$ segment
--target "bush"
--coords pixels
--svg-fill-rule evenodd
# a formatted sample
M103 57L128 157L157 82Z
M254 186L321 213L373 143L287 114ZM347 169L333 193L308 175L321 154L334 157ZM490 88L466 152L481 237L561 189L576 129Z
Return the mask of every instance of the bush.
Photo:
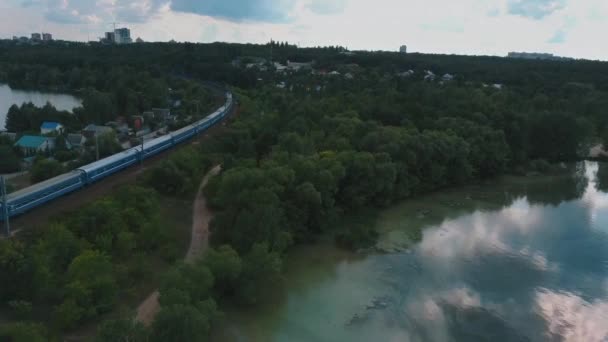
M547 161L543 159L537 159L530 162L529 166L532 171L541 172L539 173L544 173L548 172L551 168L551 164Z
M30 178L32 183L37 183L54 177L59 175L63 173L64 171L62 164L56 161L47 159L40 159L35 162L30 171Z
M14 151L8 146L0 146L0 173L10 173L19 171L20 167L19 159Z
M57 151L54 156L56 160L60 162L64 162L73 160L77 158L79 154L75 151Z
M27 301L19 300L12 300L8 302L8 305L11 309L17 316L21 318L25 318L29 316L31 314L32 308L32 303Z

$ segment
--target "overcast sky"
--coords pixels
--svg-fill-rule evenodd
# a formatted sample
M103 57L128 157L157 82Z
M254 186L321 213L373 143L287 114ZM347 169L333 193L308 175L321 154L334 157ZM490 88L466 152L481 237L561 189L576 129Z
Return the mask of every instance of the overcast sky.
M287 41L303 46L341 45L353 50L396 50L404 43L411 52L504 55L510 51L549 52L558 55L592 59L608 60L608 45L606 41L608 30L608 0L0 0L0 31L3 36L28 35L32 32L49 31L57 38L84 41L102 36L104 31L112 28L112 22L131 28L133 38L140 37L147 41L167 41L173 39L178 41L209 42L219 41L264 43L270 40Z

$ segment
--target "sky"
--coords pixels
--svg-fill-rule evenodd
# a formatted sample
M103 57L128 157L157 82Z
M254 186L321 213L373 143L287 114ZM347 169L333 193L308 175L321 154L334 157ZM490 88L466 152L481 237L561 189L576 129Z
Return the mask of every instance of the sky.
M380 50L397 51L401 45L408 45L408 52L439 53L477 55L506 55L509 51L546 52L569 57L608 60L608 46L605 42L605 34L608 30L608 0L169 0L0 0L0 37L20 36L42 31L53 33L56 38L81 41L96 40L116 22L118 27L129 27L133 38L140 37L146 41L239 42L264 43L272 40L285 41L302 46L341 45L353 50Z

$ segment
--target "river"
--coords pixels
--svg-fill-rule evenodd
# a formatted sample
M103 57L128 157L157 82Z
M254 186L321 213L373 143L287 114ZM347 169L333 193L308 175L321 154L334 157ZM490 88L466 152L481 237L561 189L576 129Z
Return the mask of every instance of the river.
M608 193L608 165L588 162L573 166L567 175L547 177L513 178L438 193L397 205L381 213L376 225L382 236L373 252L362 254L350 254L323 244L298 248L288 257L285 293L273 303L251 312L229 311L227 315L230 325L223 330L225 341L402 341L406 342L483 341L562 341L583 342L608 341Z
M5 128L6 115L10 107L14 104L19 105L30 102L39 107L44 106L48 101L59 110L71 111L75 108L81 106L82 102L78 99L70 95L64 94L49 93L34 91L24 91L11 89L7 84L0 84L0 131Z

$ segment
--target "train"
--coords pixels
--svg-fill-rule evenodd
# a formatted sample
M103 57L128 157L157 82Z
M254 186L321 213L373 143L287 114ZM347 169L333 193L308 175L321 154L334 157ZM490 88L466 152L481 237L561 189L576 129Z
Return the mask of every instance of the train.
M67 194L77 191L120 171L182 143L204 132L218 123L231 111L234 105L234 101L232 92L226 92L224 104L214 112L203 119L171 133L146 142L141 146L134 147L63 174L7 195L5 203L0 202L0 221L4 221L8 217L18 216Z

